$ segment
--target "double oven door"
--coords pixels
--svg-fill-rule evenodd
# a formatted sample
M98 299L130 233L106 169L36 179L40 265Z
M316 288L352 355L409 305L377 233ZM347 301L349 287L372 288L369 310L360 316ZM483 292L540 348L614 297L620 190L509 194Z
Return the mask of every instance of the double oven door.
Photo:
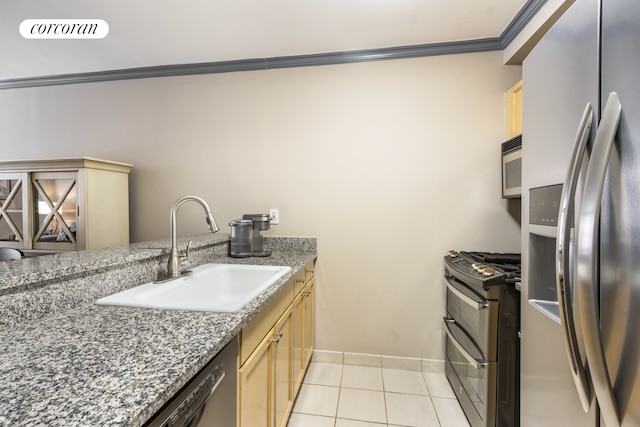
M453 275L449 270L445 269L444 283L447 295L447 315L444 319L444 326L446 334L446 374L472 427L495 426L496 413L498 315L499 301L491 296L489 292L478 292Z

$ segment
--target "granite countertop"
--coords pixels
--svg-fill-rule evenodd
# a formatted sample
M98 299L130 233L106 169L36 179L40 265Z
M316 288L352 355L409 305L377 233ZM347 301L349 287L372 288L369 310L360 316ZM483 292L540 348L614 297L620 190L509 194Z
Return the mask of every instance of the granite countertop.
M228 235L203 235L194 237L190 255L192 267L206 262L281 265L292 266L291 271L236 313L213 313L103 306L94 305L96 299L151 280L166 260L166 242L150 242L108 249L65 254L0 264L4 270L0 282L0 426L36 425L57 426L140 426L146 421L233 338L278 292L287 281L317 255L316 239L294 238L265 238L265 247L274 251L272 257L235 259L226 255Z

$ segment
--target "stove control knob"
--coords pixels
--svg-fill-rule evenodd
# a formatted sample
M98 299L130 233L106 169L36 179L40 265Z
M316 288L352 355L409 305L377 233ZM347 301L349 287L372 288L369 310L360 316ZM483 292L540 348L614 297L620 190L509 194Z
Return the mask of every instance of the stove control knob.
M479 272L486 267L484 264L478 263L474 263L471 265L473 270Z
M458 252L453 250L449 250L451 251L448 251L448 256L452 258L457 258L458 256Z
M483 277L484 276L489 277L495 274L495 270L489 267L488 267L482 270Z

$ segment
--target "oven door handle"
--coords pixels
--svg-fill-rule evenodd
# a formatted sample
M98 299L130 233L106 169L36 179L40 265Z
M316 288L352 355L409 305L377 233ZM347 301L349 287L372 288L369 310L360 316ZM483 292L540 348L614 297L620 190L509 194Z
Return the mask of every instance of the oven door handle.
M477 301L469 297L460 291L450 282L448 278L444 278L446 279L446 285L449 290L458 298L465 303L478 310L486 309L489 305L484 301Z
M445 327L445 331L447 335L451 341L457 349L465 358L469 363L477 369L481 369L487 367L487 362L482 359L477 359L472 356L456 339L451 331L449 327L449 323L456 323L454 319L444 317Z
M572 286L571 281L572 267L570 257L571 229L575 211L575 201L576 189L581 168L584 161L586 149L592 127L593 115L592 105L587 103L573 144L572 155L562 191L557 226L556 267L556 284L560 313L564 334L564 341L573 379L583 410L588 413L590 407L591 399L587 374L582 361L577 339L571 295Z

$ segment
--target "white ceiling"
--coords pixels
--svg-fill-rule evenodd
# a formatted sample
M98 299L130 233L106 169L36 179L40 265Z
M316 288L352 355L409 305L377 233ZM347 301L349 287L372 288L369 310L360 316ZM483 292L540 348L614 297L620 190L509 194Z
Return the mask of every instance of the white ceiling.
M0 80L163 65L199 63L332 52L499 37L524 4L524 0L204 0L0 0ZM96 40L44 40L24 39L19 32L19 24L26 19L102 19L110 25L107 38Z

